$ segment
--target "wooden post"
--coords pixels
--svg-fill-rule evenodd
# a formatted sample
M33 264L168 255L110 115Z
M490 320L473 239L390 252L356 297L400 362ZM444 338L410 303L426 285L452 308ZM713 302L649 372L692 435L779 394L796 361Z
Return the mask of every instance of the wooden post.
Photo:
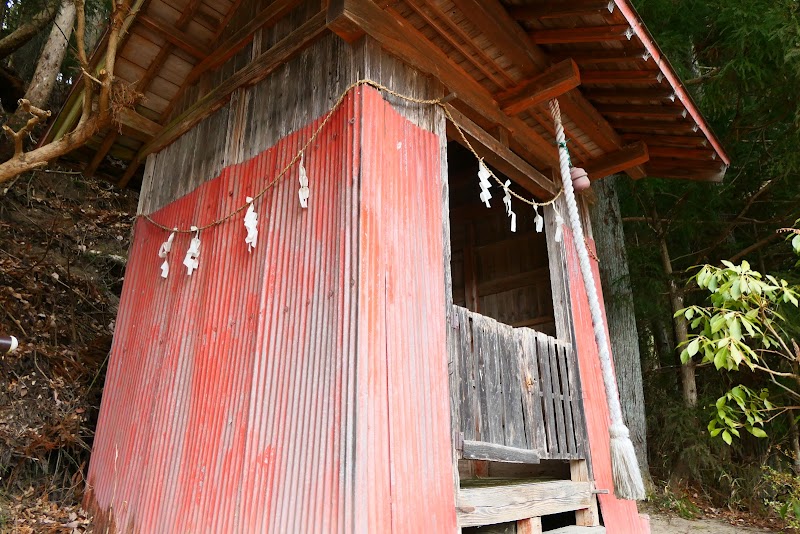
M526 519L517 521L517 534L542 534L542 523L540 517L534 517Z
M589 508L576 510L576 525L581 526L599 526L599 517L597 499L594 493L591 497L591 503ZM587 461L585 460L575 460L570 462L571 481L587 481L591 482L592 490L596 489L594 483L590 480Z

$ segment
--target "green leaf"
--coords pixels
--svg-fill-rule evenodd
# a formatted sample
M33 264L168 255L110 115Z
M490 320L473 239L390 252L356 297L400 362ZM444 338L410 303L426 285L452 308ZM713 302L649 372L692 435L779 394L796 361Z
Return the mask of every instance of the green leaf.
M732 443L732 438L730 433L726 430L722 432L722 437L724 442L730 446Z
M800 253L800 234L796 234L793 239L791 243L793 248L794 248L795 252Z
M730 334L735 340L740 341L742 337L741 325L738 318L733 318L729 326Z
M687 308L685 311L685 317L687 320L691 320L694 316L695 312L693 308Z
M766 438L767 436L766 432L760 428L756 427L752 427L747 429L751 432L751 434L758 438Z
M690 342L686 349L687 351L689 356L692 357L698 352L699 348L699 338L696 338Z

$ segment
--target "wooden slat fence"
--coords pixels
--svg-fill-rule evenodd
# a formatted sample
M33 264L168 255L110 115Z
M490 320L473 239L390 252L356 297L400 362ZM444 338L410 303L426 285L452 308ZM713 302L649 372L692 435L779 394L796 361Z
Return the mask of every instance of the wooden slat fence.
M449 347L451 361L456 362L459 374L458 387L452 393L453 417L458 420L464 440L482 442L536 451L541 459L577 459L586 457L586 434L576 357L571 345L528 328L514 328L458 306L453 306L450 318Z

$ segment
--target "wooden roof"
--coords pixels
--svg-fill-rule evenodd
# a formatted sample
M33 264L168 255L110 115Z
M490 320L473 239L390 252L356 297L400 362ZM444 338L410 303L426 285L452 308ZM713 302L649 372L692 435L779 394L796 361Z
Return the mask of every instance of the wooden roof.
M137 15L124 37L114 74L143 96L134 109L121 114L118 126L100 133L73 157L84 163L87 173L100 172L126 185L149 152L158 151L223 104L237 87L257 82L311 42L332 31L350 41L368 33L390 52L439 79L457 98L451 103L453 112L472 128L471 136L519 161L515 168L529 164L545 174L555 165L553 127L545 99L558 93L572 157L596 178L624 170L635 178L654 176L719 181L730 160L627 0L330 0L330 5L314 0L136 0ZM44 140L62 136L77 118L79 83ZM298 19L295 29L268 41L260 33L287 17Z

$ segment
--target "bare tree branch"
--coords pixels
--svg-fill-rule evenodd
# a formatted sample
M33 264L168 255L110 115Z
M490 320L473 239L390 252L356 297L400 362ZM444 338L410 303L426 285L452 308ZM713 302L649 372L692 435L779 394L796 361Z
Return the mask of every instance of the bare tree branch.
M85 13L85 0L74 0L76 7L76 38L78 58L82 70L88 74L83 76L84 83L82 115L74 129L58 139L28 152L22 150L22 138L42 117L31 109L35 117L17 133L7 128L7 132L15 140L15 153L13 157L0 165L0 184L24 172L45 165L50 161L66 154L88 142L98 131L109 126L113 122L112 97L114 90L114 67L122 29L125 24L135 13L130 10L129 0L115 0L111 18L108 42L105 51L104 66L96 77L88 75L89 65L85 47L86 18ZM124 107L126 103L116 103L115 107ZM35 109L49 117L49 112Z

